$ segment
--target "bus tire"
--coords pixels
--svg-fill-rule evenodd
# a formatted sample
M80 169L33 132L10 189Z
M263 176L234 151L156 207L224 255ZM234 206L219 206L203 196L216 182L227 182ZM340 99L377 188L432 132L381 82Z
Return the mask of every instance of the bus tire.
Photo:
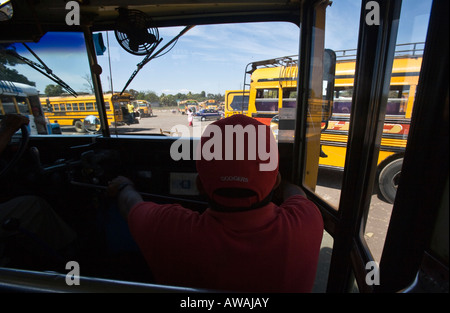
M85 131L83 123L81 120L76 120L74 123L75 130L79 133L84 133Z
M386 201L392 204L394 202L397 190L397 188L400 177L401 170L403 162L403 158L397 158L392 161L384 166L381 170L378 177L378 184L381 195Z

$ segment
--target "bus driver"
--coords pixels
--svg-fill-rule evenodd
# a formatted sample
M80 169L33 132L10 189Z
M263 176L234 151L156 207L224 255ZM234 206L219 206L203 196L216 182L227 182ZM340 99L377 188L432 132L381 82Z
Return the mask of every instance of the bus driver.
M0 263L7 266L10 261L23 263L35 269L53 269L64 270L65 263L72 255L77 235L61 218L44 198L32 195L25 195L12 198L0 199L0 252L8 250L10 254L6 257L0 253ZM29 124L29 119L19 114L8 114L1 120L0 133L0 155L6 148L13 135L21 126ZM2 244L11 249L2 249Z
M318 209L298 186L282 182L277 167L269 171L260 171L261 158L248 159L248 153L244 159L230 160L223 157L207 161L203 158L197 160L198 188L209 197L210 206L203 214L184 208L177 204L159 204L144 201L129 178L119 176L109 184L109 194L117 197L119 208L127 219L130 230L152 271L157 283L182 286L241 292L311 292L314 283L323 231L323 219ZM210 124L219 126L224 137L226 125L258 126L263 124L247 116L237 114ZM270 147L270 141L275 140L266 125L265 148ZM283 199L282 205L276 205L271 200L274 192ZM208 138L204 134L199 145L204 145ZM224 177L245 177L245 179L221 179Z

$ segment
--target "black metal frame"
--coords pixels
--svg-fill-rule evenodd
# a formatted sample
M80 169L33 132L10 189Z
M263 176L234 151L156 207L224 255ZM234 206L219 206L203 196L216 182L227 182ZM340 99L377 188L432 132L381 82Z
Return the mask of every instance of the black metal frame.
M402 173L380 264L380 273L384 273L380 286L375 287L377 292L395 292L413 283L419 270L424 257L424 252L428 250L438 211L442 207L448 211L448 207L443 202L444 195L448 193L449 163L449 52L449 22L448 18L449 2L444 0L434 0L432 7L422 66L413 112L409 137L402 168ZM443 265L442 271L446 272L448 289L448 263Z
M324 218L325 228L334 240L327 292L350 292L355 278L360 292L397 292L409 286L414 281L428 246L436 215L442 201L448 176L448 44L448 24L448 1L434 0L430 20L430 25L408 143L402 170L402 175L380 264L379 272L381 276L380 285L368 286L365 282L367 271L364 265L374 260L363 238L363 234L376 175L377 157L380 145L395 48L398 23L402 1L398 0L377 1L380 6L380 26L370 26L365 23L365 0L361 8L360 27L350 128L339 210L336 210L312 192L307 190L308 195L320 208ZM311 30L314 25L314 7L319 1L306 2L302 13L298 105L294 151L293 180L299 183L304 175L306 119L313 38ZM443 266L448 281L448 267ZM426 182L427 186L423 190L421 182Z

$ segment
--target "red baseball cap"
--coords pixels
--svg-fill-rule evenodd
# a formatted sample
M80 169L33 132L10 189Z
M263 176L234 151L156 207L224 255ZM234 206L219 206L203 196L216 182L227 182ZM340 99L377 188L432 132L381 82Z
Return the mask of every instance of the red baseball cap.
M265 200L271 192L276 182L278 173L278 147L270 127L250 117L240 114L236 114L230 117L216 121L207 126L197 147L196 167L204 190L211 200L220 205L227 208L248 208ZM246 197L226 197L217 193L219 189L235 188L253 191L255 195Z

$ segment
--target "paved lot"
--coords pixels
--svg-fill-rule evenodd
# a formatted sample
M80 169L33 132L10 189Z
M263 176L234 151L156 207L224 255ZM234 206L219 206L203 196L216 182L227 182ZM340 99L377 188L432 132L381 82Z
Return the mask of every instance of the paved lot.
M118 133L153 134L159 134L163 133L167 135L174 135L173 132L178 132L189 131L189 136L195 135L200 136L205 127L213 121L209 121L201 122L197 120L194 120L194 127L188 127L188 117L176 111L169 109L161 109L159 110L154 110L154 117L149 117L141 118L138 124L120 126L116 128ZM111 132L113 132L113 128L111 128Z
M201 122L194 119L194 127L189 128L187 115L184 115L171 109L153 109L154 117L147 117L141 118L137 124L125 125L115 127L111 126L110 129L111 133L126 134L159 134L163 133L169 135L175 131L181 131L184 129L188 129L191 136L195 132L202 130L213 121L209 121ZM62 128L63 134L80 134L75 131L74 127L64 126Z
M364 237L376 261L380 261L383 246L392 210L392 205L382 200L376 195L376 194L372 194L367 223L364 233ZM320 195L324 200L338 208L339 204L341 183L342 181L342 172L325 169L320 169L319 174L318 183L316 189L316 193Z

